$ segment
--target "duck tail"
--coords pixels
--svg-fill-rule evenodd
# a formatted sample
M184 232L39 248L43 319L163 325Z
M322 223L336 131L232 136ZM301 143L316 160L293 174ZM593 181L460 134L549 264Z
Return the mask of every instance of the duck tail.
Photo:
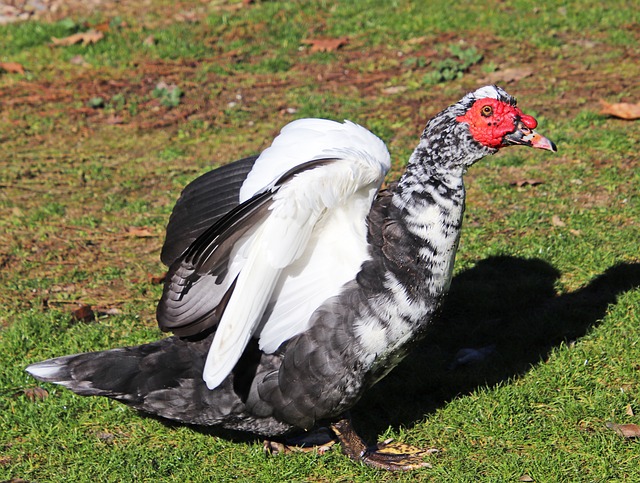
M113 398L132 405L136 405L140 398L140 373L141 363L144 357L141 346L116 349L99 352L91 352L65 356L47 360L30 365L26 368L27 372L40 381L61 385L80 395L87 396L104 396Z

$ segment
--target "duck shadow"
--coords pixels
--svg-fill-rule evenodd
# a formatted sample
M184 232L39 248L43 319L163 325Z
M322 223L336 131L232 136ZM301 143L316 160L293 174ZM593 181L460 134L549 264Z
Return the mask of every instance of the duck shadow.
M570 293L558 295L555 287L561 273L544 260L499 256L485 259L454 277L440 314L424 339L401 364L384 379L366 393L352 412L354 425L368 441L373 441L390 426L410 426L454 398L470 393L480 387L491 386L524 374L534 365L546 360L553 349L563 343L570 344L600 323L610 305L624 292L640 286L640 263L614 265L582 288Z

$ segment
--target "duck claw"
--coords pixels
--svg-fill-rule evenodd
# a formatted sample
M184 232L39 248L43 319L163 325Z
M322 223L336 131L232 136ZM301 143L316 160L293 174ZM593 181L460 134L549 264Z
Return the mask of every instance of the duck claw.
M379 443L373 447L367 447L362 440L356 433L348 419L342 419L331 426L341 444L342 452L353 460L361 462L369 467L391 471L407 471L422 468L430 468L432 465L422 460L423 456L437 452L436 449L423 450L403 443L395 442L391 439Z
M423 456L436 452L437 450L433 449L423 450L404 443L397 443L389 444L385 443L379 443L375 448L371 448L365 451L361 458L362 462L371 467L393 471L407 471L422 468L431 468L432 465L422 460Z

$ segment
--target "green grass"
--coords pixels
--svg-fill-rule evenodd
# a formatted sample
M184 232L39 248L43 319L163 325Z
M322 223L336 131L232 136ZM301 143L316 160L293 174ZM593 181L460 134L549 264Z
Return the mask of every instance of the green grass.
M26 74L0 73L0 143L0 421L0 480L62 481L515 481L527 474L536 481L640 481L640 445L606 428L607 421L640 424L640 256L640 174L638 159L640 124L600 116L598 100L640 102L639 11L633 2L571 2L508 0L470 5L466 2L300 2L210 3L193 7L155 0L142 13L136 3L124 1L95 12L79 11L73 17L0 26L0 62L20 62ZM338 452L264 457L260 440L224 438L201 429L163 424L106 399L81 397L47 384L48 398L31 400L26 393L38 385L23 369L31 362L70 353L139 344L160 338L153 313L162 288L151 280L165 271L158 259L164 226L182 186L212 167L264 149L282 125L300 116L347 118L365 125L387 141L394 161L390 179L398 175L428 117L483 83L487 75L511 67L530 67L534 74L505 86L539 122L539 131L558 143L558 154L512 148L473 167L467 175L467 212L451 292L438 323L423 344L353 409L354 424L369 441L391 437L412 444L441 450L426 458L434 467L408 475L386 474L353 464ZM50 39L88 30L110 21L104 40L89 46L50 47ZM338 51L311 53L304 39L346 36L350 40ZM495 346L490 357L474 364L452 366L460 349ZM80 303L90 303L100 315L94 323L72 321L71 312ZM542 184L515 186L520 180L539 180ZM179 20L191 9L193 21ZM69 62L80 54L85 65ZM182 95L169 93L174 84Z

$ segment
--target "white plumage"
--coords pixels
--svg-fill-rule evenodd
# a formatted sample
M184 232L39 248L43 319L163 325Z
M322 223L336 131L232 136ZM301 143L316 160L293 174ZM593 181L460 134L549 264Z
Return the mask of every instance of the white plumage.
M275 194L268 213L251 234L237 242L230 263L230 275L225 279L229 285L237 276L235 288L223 315L206 360L203 377L209 388L214 389L226 378L240 358L251 337L258 337L260 350L272 354L281 343L306 330L313 311L331 296L337 295L341 287L355 276L368 255L365 220L375 197L390 166L390 156L384 143L365 128L348 121L341 123L320 119L302 119L286 125L269 148L260 155L240 190L240 203L275 185L284 174L306 162L323 159L335 160L319 168L302 171L285 182Z

